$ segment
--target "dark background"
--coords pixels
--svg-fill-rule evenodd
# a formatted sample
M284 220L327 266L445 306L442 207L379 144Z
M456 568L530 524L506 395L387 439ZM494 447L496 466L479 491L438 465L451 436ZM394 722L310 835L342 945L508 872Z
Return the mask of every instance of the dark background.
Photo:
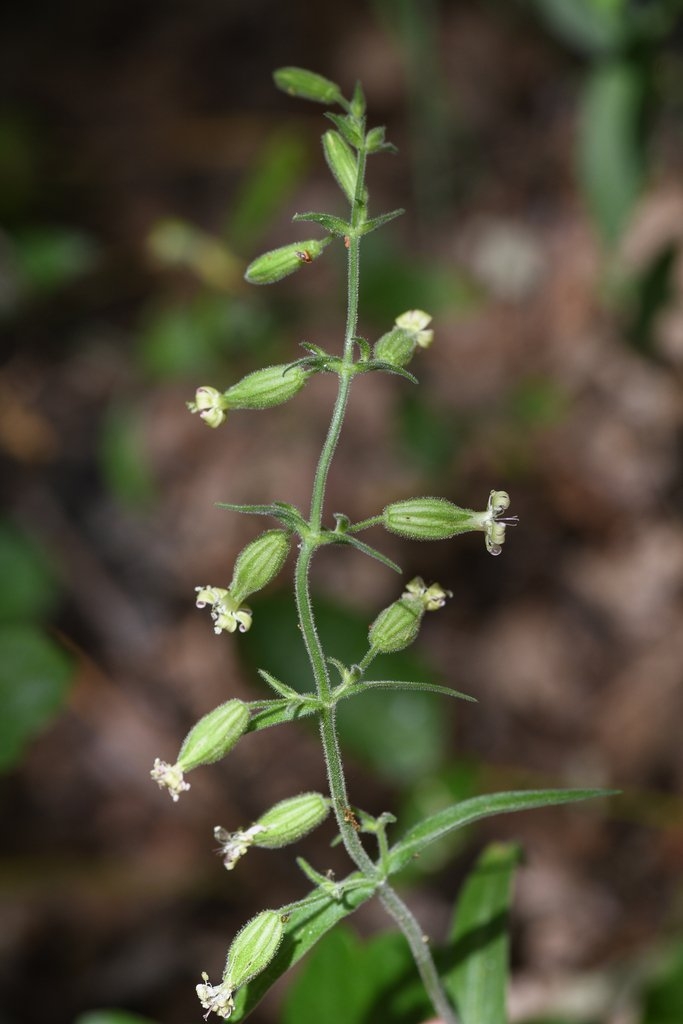
M345 725L351 794L368 811L395 810L402 823L459 797L489 790L561 785L610 786L624 793L609 803L492 820L428 863L411 896L427 933L442 937L459 881L488 838L517 838L527 850L514 911L513 1019L565 1009L565 1020L633 1024L645 1004L639 980L677 945L682 923L681 580L681 369L683 358L680 241L683 230L680 27L613 45L587 45L548 15L553 3L309 3L178 2L13 4L0 37L0 324L5 338L0 376L0 448L6 504L2 528L4 694L9 710L3 783L1 1024L68 1024L92 1007L118 1006L170 1024L199 1018L194 988L202 969L216 975L235 930L258 909L294 900L308 888L289 853L254 852L228 877L211 851L213 825L245 826L277 799L324 783L315 733L291 725L244 739L226 762L192 775L192 791L175 807L148 779L154 756L172 760L190 724L228 696L265 696L254 669L262 666L305 688L299 638L284 609L291 564L255 607L249 636L216 638L192 601L196 584L228 585L234 558L259 525L214 509L214 501L291 501L305 508L333 394L333 381L317 377L293 403L271 412L232 414L224 428L210 432L184 408L200 383L223 388L260 365L297 358L300 339L338 348L343 324L343 250L270 289L249 288L241 278L247 262L264 249L307 235L289 221L298 209L344 210L319 150L323 108L284 97L271 84L274 67L298 63L338 81L347 93L362 79L372 123L385 123L401 154L372 158L368 179L374 213L405 205L409 214L364 244L360 331L374 341L405 308L425 308L434 314L435 344L414 361L421 388L377 374L358 381L331 477L327 510L365 519L394 499L424 492L483 509L490 487L509 489L519 520L498 560L488 557L480 534L426 546L376 534L367 537L404 567L453 589L454 599L425 625L413 660L401 666L476 695L478 707L404 696L363 705ZM391 573L356 552L321 554L313 585L344 626L330 646L352 661L367 623L399 594ZM300 847L318 868L347 869L327 827ZM614 100L589 91L611 60L625 73ZM28 673L22 643L46 644L45 666ZM363 935L387 926L374 906L357 919ZM277 1020L277 999L258 1011L261 1021Z

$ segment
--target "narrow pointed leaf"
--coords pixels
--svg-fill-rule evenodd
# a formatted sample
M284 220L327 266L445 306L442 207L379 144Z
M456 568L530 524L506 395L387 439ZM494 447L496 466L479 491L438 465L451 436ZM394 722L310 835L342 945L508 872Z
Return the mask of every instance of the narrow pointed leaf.
M414 384L419 384L418 379L411 373L403 368L391 363L380 360L372 360L363 365L363 372L381 371L400 376Z
M216 503L216 507L225 510L246 514L262 515L273 517L293 529L298 530L306 524L301 514L295 507L281 503L275 502L268 505L254 505L227 503Z
M272 726L301 719L309 716L317 710L315 702L304 700L299 697L297 701L285 699L256 701L249 703L251 715L246 733L259 731Z
M350 145L358 150L364 141L355 119L351 116L327 112L325 116L334 123L339 132Z
M396 209L366 221L362 226L361 231L363 235L367 234L379 228L395 219L406 212L402 207Z
M277 87L290 95L326 104L343 102L343 97L339 86L334 82L316 73L298 67L288 66L276 70L273 75L274 80Z
M283 683L270 673L263 669L258 669L257 672L268 685L283 697L297 699L301 696L296 690Z
M266 969L235 994L235 1008L230 1018L232 1024L239 1024L253 1009L274 983L294 964L299 960L335 925L353 912L373 895L374 889L372 884L363 880L358 872L339 883L344 892L342 899L335 900L332 896L317 889L302 900L282 908L283 937L277 952Z
M391 848L389 856L390 873L394 873L404 867L427 846L453 831L478 820L498 814L520 811L613 795L614 791L599 789L550 789L533 791L514 791L480 796L454 804L420 822Z
M373 680L360 682L353 687L345 691L341 696L344 698L361 694L367 690L376 689L383 689L410 690L429 692L464 700L470 702L477 702L476 698L469 695L448 687L416 681Z
M355 537L348 534L334 534L335 541L352 545L359 550L380 562L387 567L400 574L402 571L401 567L380 552Z
M349 235L353 230L350 224L342 219L329 214L313 212L296 213L292 219L297 222L312 222L318 224L326 230L337 236L342 236Z
M507 1024L506 997L509 963L509 943L508 920L515 871L521 856L519 845L512 843L494 843L487 847L466 879L458 897L456 912L451 929L448 960L453 964L444 976L444 983L459 1012L461 1024Z

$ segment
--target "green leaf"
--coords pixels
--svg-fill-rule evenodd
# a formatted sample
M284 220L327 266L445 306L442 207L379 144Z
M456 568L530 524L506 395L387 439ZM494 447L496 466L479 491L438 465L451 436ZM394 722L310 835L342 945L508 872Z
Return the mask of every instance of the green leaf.
M587 79L583 98L578 143L580 181L591 213L605 241L612 245L616 243L628 222L644 182L645 156L642 120L647 83L645 69L635 60L615 60L599 64Z
M448 687L417 681L373 680L369 681L362 681L347 690L340 696L344 698L359 695L369 690L378 689L410 690L434 693L476 703L476 698Z
M362 365L361 372L385 372L402 377L412 383L417 384L419 383L418 379L411 373L404 368L392 363L386 361L373 359Z
M278 693L283 697L288 698L296 698L299 696L297 691L283 683L266 670L258 669L258 674Z
M285 525L297 531L306 526L305 522L300 512L295 506L284 503L276 502L268 505L254 505L227 503L216 503L216 507L225 510L246 514L260 515L273 517Z
M498 814L527 810L614 795L615 791L599 789L549 789L534 791L516 791L482 795L450 806L425 819L411 830L391 848L389 856L390 873L395 873L405 866L427 846L453 831L478 820Z
M506 1024L506 997L509 963L508 917L515 870L520 860L521 850L516 844L495 843L486 848L465 881L459 895L450 935L449 959L454 964L444 976L444 983L460 1014L461 1024Z
M302 900L282 908L283 926L283 936L278 952L265 970L235 994L235 1009L230 1019L232 1024L237 1024L246 1017L275 982L312 948L322 936L371 897L374 892L373 885L362 878L359 873L355 873L339 884L344 890L343 899L337 900L317 889Z
M29 740L42 730L64 705L73 672L72 658L40 630L30 625L15 625L0 627L0 706L2 710L0 717L0 770L9 768L18 760Z
M296 701L284 699L276 700L267 700L250 702L249 706L252 712L246 732L255 732L277 725L301 719L312 714L318 709L317 704L314 700L307 702L299 697Z
M362 225L361 232L364 235L370 233L375 230L392 221L406 212L402 207L368 220Z
M343 104L344 100L339 86L332 81L316 73L298 67L288 66L276 70L273 75L274 80L277 87L290 95L326 104L333 103Z
M361 942L348 925L342 924L326 935L313 951L286 995L281 1024L397 1024L413 1024L418 1021L425 1021L433 1013L404 938L398 931L388 931Z
M353 536L343 533L335 533L331 535L336 543L349 544L365 554L377 560L387 567L400 574L402 571L401 567L380 552Z
M325 213L307 212L295 214L292 219L298 222L313 222L318 224L331 233L338 236L342 236L349 235L353 230L350 224L342 219Z

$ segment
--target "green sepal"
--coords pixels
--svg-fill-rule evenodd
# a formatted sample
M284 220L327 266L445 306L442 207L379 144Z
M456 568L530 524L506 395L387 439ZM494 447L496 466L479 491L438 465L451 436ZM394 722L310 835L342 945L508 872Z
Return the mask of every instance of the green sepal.
M264 970L273 958L282 939L283 929L280 911L266 910L258 914L245 924L235 937L228 952L223 977L223 983L232 990L238 989Z
M506 1003L509 963L509 935L508 920L515 873L523 854L517 843L493 843L487 846L466 878L457 898L457 906L450 932L449 951L468 949L467 956L448 956L449 966L443 976L444 984L458 1010L462 1024L479 1024L483 1021L499 1024L507 1022ZM483 941L473 941L474 936L481 937Z
M414 384L419 384L418 379L411 373L405 369L394 364L380 360L373 359L363 363L361 368L363 372L371 372L375 371L386 372L402 377Z
M387 567L400 574L402 573L402 568L383 554L355 537L344 533L338 533L330 531L330 540L339 543L349 544L365 554L377 560Z
M266 969L250 982L235 993L235 1007L230 1018L231 1024L240 1024L275 982L297 962L334 926L354 911L374 894L376 884L364 878L358 871L337 883L343 894L343 899L335 898L320 887L301 900L280 909L283 926L283 938L278 950Z
M416 681L374 680L359 682L345 689L343 684L339 687L339 699L359 695L370 689L387 689L420 691L434 693L476 703L477 699L472 696L448 687Z
M346 105L339 86L334 82L316 73L294 66L288 66L277 69L273 74L273 78L277 87L292 96L326 104L333 103Z
M336 131L328 130L322 135L322 142L325 158L332 174L349 201L354 204L357 182L358 168L357 161L350 148L340 134ZM367 190L363 189L363 201L367 196Z
M360 149L363 144L363 137L358 125L357 121L353 116L345 115L340 115L332 112L328 112L324 115L333 122L340 133L348 143L356 149Z
M224 503L218 502L215 507L225 510L246 514L270 516L299 533L307 528L306 522L297 508L287 503L277 502L267 505L255 505Z
M397 218L405 213L405 209L401 208L397 209L370 219L364 222L360 228L360 234L365 235L381 227Z
M282 697L289 699L299 700L300 695L295 689L283 683L266 670L257 668L257 672L266 683Z
M601 789L550 789L546 790L505 792L475 797L452 805L430 816L409 830L407 834L392 847L389 853L389 871L392 875L405 867L427 846L454 831L478 820L498 814L532 809L615 795L616 791Z
M335 236L344 236L349 235L353 232L353 228L349 223L338 217L324 213L310 212L296 213L291 220L297 222L311 222L316 223Z
M372 154L382 152L386 152L395 155L398 151L397 147L391 143L385 140L385 132L386 130L384 126L379 126L369 130L365 139L365 147L368 154Z

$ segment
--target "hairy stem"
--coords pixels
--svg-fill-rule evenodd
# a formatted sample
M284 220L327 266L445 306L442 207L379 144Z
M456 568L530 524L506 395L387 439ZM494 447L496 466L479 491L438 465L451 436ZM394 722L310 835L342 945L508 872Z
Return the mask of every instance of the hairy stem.
M309 522L310 537L302 542L295 572L295 592L299 621L319 697L326 704L320 715L320 734L323 747L329 788L340 835L349 856L366 877L377 882L379 897L406 937L427 992L436 1010L445 1024L459 1024L442 986L431 954L418 923L395 891L380 876L378 868L370 858L359 837L358 825L349 802L336 725L335 710L326 659L316 627L309 585L309 573L313 555L319 544L327 481L331 464L344 421L353 373L353 351L358 315L360 251L360 237L355 235L346 240L348 257L347 311L342 364L336 401L314 479ZM365 150L359 150L356 188L351 213L351 224L357 228L365 215L364 202ZM355 528L374 525L381 517L374 517ZM363 661L368 662L374 654L371 650Z
M378 889L378 896L385 909L401 929L409 945L421 978L431 1002L444 1024L460 1024L460 1020L445 992L428 946L428 942L414 916L392 887L383 882Z

